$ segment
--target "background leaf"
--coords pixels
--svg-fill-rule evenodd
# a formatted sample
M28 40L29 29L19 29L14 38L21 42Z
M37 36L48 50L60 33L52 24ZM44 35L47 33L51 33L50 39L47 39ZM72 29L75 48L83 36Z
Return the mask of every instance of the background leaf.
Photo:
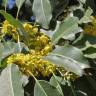
M73 36L77 33L78 33L79 28L78 25L78 19L74 17L70 17L68 18L62 22L61 23L58 28L54 33L52 39L53 43L56 44L59 40L61 38L65 38L66 39L67 37L67 39L71 40L69 39L73 37L71 36ZM68 36L70 37L68 38L68 37ZM70 35L72 35L70 36L69 35Z
M80 19L79 23L82 24L80 23L85 23L92 22L91 17L90 17L93 12L91 8L89 6L88 9L86 11L84 16Z
M49 0L34 0L32 10L33 8L33 12L36 17L36 23L37 21L40 25L41 24L42 27L46 29L50 28L49 27L49 24L52 17L52 13L51 6Z
M18 29L18 34L19 32L20 36L22 36L26 42L28 42L28 38L30 38L28 33L26 32L25 31L20 21L15 19L16 18L14 18L9 14L4 11L5 10L0 10L0 14L2 14L7 21L12 25Z
M2 6L5 6L6 5L7 7L8 1L9 0L2 0Z
M93 45L88 42L86 42L86 46L83 48L82 49L83 52L85 57L93 59L96 59L96 44L93 44Z
M20 9L25 1L26 0L17 0L15 1L18 8L19 9Z

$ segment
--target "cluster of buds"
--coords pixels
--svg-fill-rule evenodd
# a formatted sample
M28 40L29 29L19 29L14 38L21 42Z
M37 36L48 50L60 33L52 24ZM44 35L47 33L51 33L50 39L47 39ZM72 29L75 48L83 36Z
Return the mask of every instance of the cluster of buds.
M12 25L6 20L3 22L3 25L1 31L1 36L2 38L6 37L8 40L9 38L12 39L17 40L18 36L18 34L16 28Z
M51 74L56 72L57 71L57 67L52 63L48 61L41 59L43 58L41 57L46 55L53 50L53 48L50 38L43 33L41 32L40 31L37 25L32 25L28 23L24 23L23 26L25 30L29 35L30 36L29 41L29 42L28 46L30 50L28 54L21 53L13 54L7 58L7 64L14 64L18 65L19 68L21 72L28 76L30 76L29 72L33 74L34 76L39 77L37 76L49 77ZM17 29L12 26L6 19L3 24L3 26L1 32L2 34L3 32L3 36L12 36L12 40L16 42L18 39L18 34ZM67 72L65 75L65 73L63 74L65 79L67 79L74 80L75 78L73 73L69 73L69 71L67 75ZM23 42L22 38L20 38L21 42Z
M30 43L29 46L30 49L35 50L38 52L38 50L40 54L44 55L51 51L52 51L52 46L50 38L43 33L41 32L40 31L38 27L39 26L33 26L30 24L26 23L23 25L25 30L27 31L25 32L28 32L31 37L29 40Z
M75 81L78 77L75 73L68 71L67 71L63 68L62 67L58 67L57 70L61 76L62 76L65 81Z
M7 60L7 64L14 64L18 65L22 73L23 73L28 76L30 76L29 72L30 72L35 76L37 77L40 76L48 77L49 76L56 71L56 66L50 62L48 61L46 61L40 58L42 57L39 55L34 54L30 54L16 53L18 54L14 54L8 57Z
M23 26L25 30L29 35L30 36L29 41L29 42L28 46L30 50L28 54L19 53L15 54L12 55L7 58L7 64L13 64L11 63L18 65L20 69L22 72L23 73L27 75L29 75L28 71L29 71L35 76L39 76L40 74L45 77L50 76L52 73L53 72L56 70L55 65L51 63L48 61L41 59L43 55L44 56L51 51L52 51L52 46L50 38L43 33L41 32L40 31L37 25L32 25L28 23L24 23ZM18 41L18 34L17 29L6 20L3 23L2 29L1 31L3 35L2 36L2 37L7 36L11 36L13 41L15 40L15 42ZM21 42L23 42L22 38L20 38Z

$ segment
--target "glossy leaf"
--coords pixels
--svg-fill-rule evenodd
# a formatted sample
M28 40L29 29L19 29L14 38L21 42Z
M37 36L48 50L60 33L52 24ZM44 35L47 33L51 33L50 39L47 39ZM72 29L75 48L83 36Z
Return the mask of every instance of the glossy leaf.
M49 28L49 24L52 17L52 13L51 6L49 0L34 0L33 5L33 9L32 7L33 11L33 12L36 17L36 22L38 22L43 28L48 29Z
M81 53L80 49L77 48L70 45L68 45L61 47L57 47L54 51L44 58L52 62L58 66L64 67L67 71L69 71L73 72L78 75L81 76L84 74L84 70L83 69L91 67L90 66L88 62L84 57L82 51Z

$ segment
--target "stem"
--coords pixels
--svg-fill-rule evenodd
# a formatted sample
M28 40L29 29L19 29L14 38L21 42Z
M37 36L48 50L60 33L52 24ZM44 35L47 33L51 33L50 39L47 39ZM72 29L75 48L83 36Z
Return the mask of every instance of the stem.
M20 38L18 33L18 44L20 52L22 51L20 43Z
M76 96L76 94L72 85L69 79L68 82L70 85L70 87L74 96Z
M17 21L18 20L20 8L18 8L16 16Z
M7 4L7 0L5 0L5 12L6 14Z

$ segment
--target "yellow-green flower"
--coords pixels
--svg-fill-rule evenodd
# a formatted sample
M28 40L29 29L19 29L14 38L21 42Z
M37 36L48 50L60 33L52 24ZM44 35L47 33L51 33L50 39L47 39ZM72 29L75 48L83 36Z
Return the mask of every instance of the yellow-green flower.
M35 76L41 76L39 75L46 77L50 76L52 73L53 72L57 71L56 70L56 66L50 62L45 60L41 59L42 56L34 54L30 54L16 53L18 54L14 54L8 57L7 62L7 64L14 64L18 65L18 66L22 72L23 73L27 75L31 75L27 73L29 72L27 71L29 71Z

